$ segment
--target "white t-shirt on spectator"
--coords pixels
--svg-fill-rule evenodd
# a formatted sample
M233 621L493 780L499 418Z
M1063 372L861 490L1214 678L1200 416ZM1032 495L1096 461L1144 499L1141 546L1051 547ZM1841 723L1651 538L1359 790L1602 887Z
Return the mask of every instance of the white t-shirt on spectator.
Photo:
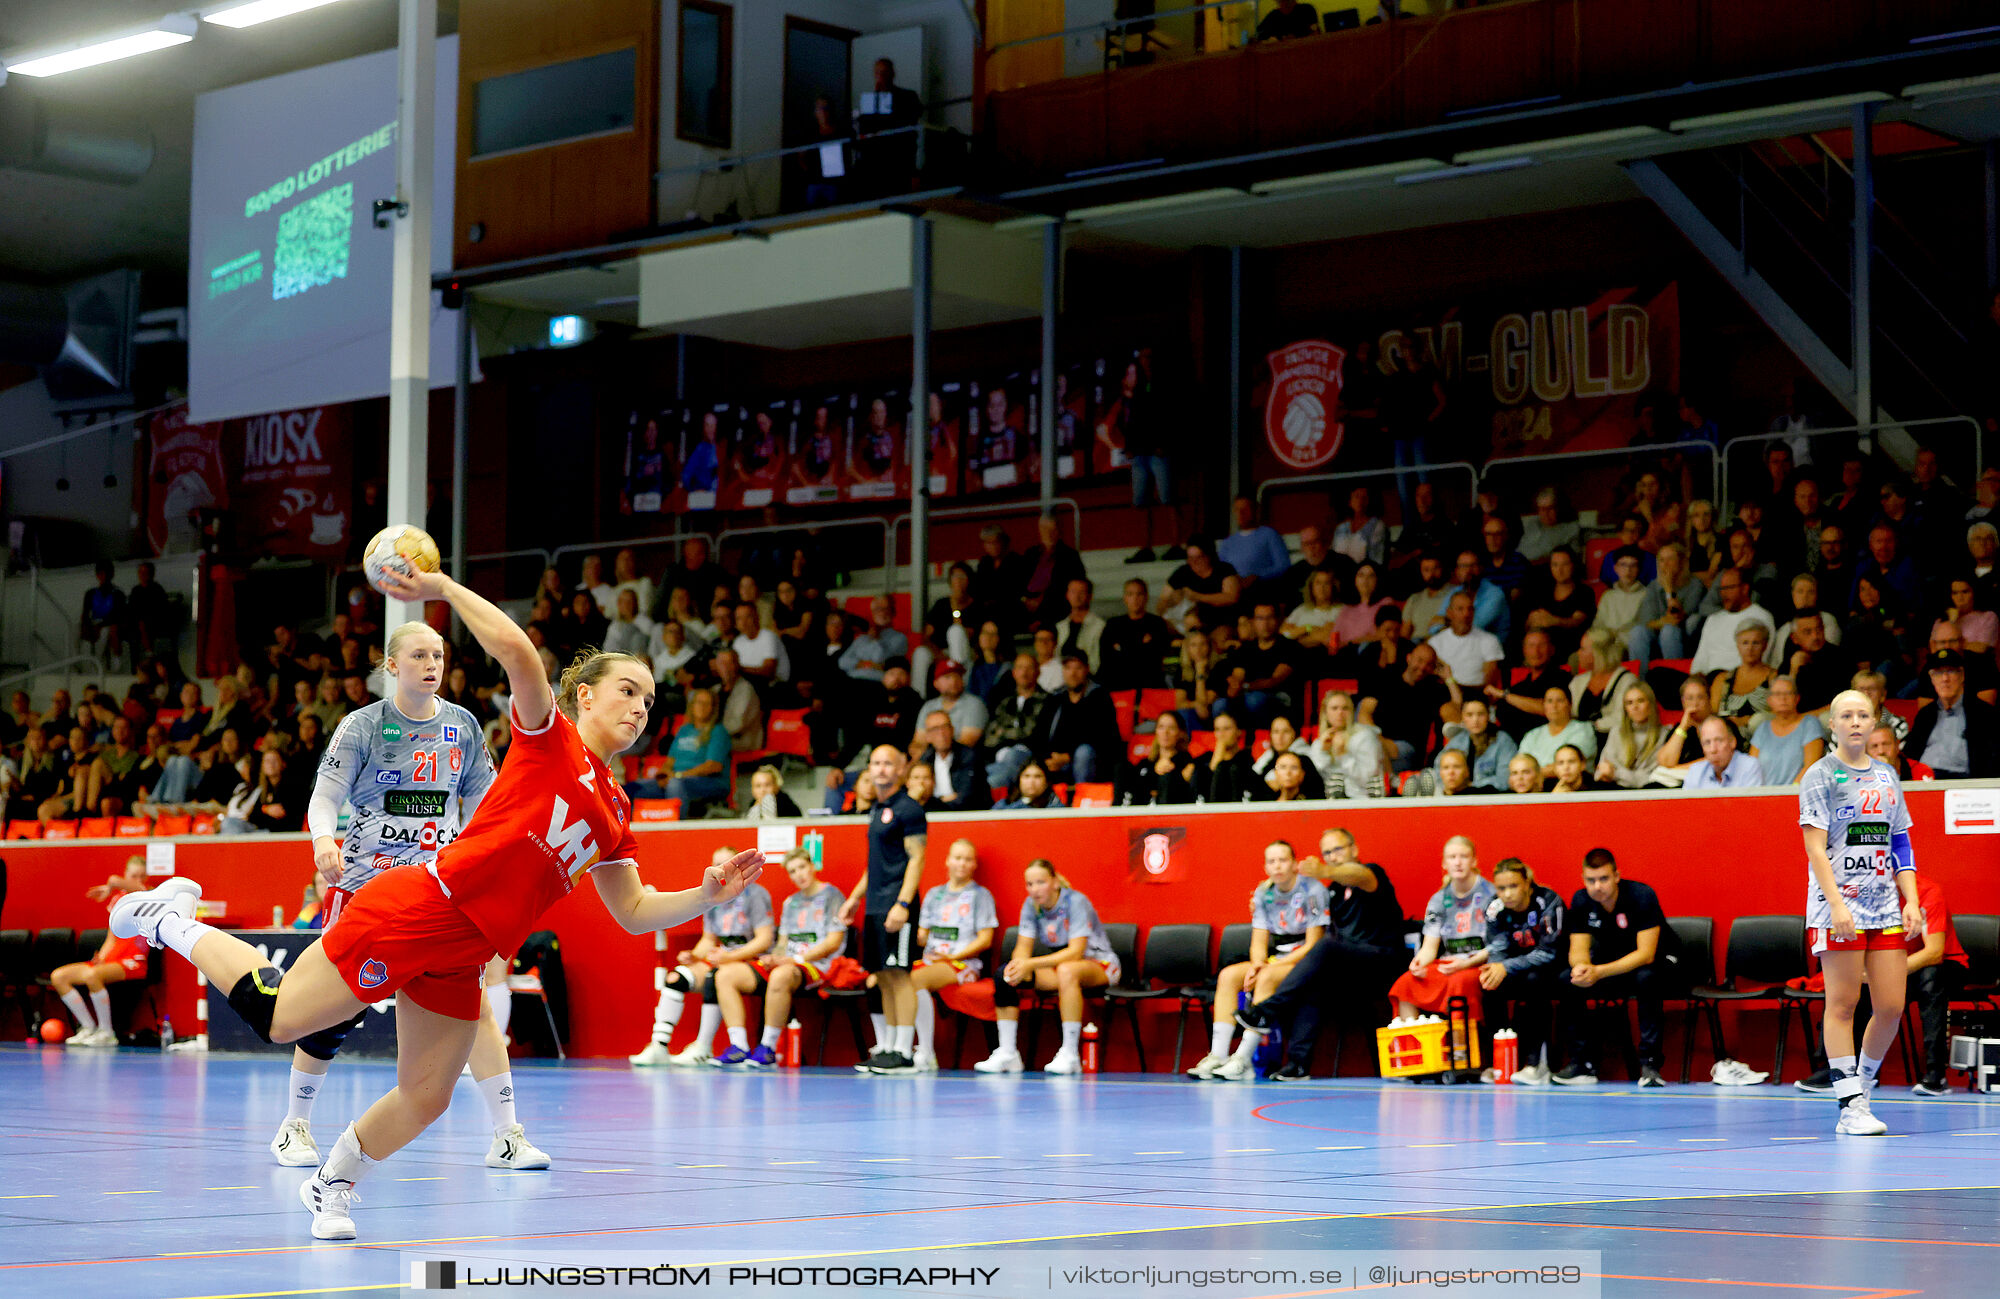
M1041 665L1038 671L1037 682L1042 690L1052 693L1064 690L1061 658L1059 656Z
M1758 605L1752 603L1739 612L1718 611L1708 616L1703 626L1700 640L1690 667L1691 674L1705 674L1738 666L1741 661L1736 645L1736 635L1741 628L1752 623L1759 623L1775 638L1775 624L1770 613Z
M788 665L779 636L770 628L764 627L755 638L738 635L731 645L746 673L758 671L768 664L777 664L776 679L788 679Z
M650 619L641 615L631 621L614 620L606 631L602 648L606 651L638 655L647 654L656 625Z
M611 584L601 582L594 585L579 583L575 589L579 591L587 591L593 598L601 614L608 618L615 617L616 613L615 588ZM649 606L643 604L639 607L643 613Z
M1505 655L1501 643L1493 634L1475 627L1462 636L1447 626L1430 639L1429 643L1435 650L1440 660L1450 669L1453 679L1462 685L1478 688L1485 682L1486 664L1501 661Z

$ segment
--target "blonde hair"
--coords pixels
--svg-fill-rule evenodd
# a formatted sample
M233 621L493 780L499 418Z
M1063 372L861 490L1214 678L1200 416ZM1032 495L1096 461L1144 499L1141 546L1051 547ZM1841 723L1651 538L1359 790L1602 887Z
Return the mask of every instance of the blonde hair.
M1880 722L1880 712L1871 698L1857 689L1847 689L1836 694L1827 709L1829 715L1833 714L1840 706L1843 700L1850 696L1864 704L1873 718Z
M1039 868L1048 873L1057 885L1064 890L1069 890L1073 887L1063 874L1055 868L1052 862L1044 858L1036 858L1031 861L1025 869L1031 870Z
M1449 849L1453 844L1463 844L1467 850L1471 852L1476 860L1477 854L1476 844L1467 836L1462 834L1456 834L1449 837L1445 843L1445 848Z
M807 864L810 870L816 875L821 868L821 863L814 861L810 853L801 848L796 848L786 854L782 864L787 867L795 861L801 861Z
M386 645L386 657L394 658L400 653L412 637L421 634L438 635L435 629L421 621L412 620L395 627L389 634Z
M783 781L782 775L776 766L769 764L763 764L753 770L752 775L753 779L760 775L768 775L779 789L782 789Z
M556 707L573 722L577 719L579 687L587 685L594 687L619 663L629 663L639 667L650 680L651 674L644 660L629 653L601 651L593 647L584 647L578 651L570 666L562 671L557 683Z
M1635 766L1643 755L1657 749L1662 741L1663 731L1657 697L1651 687L1642 681L1636 681L1621 694L1615 731L1627 759L1624 765ZM1635 732L1631 718L1624 708L1624 701L1635 692L1641 693L1647 702L1648 710L1647 728L1643 736Z

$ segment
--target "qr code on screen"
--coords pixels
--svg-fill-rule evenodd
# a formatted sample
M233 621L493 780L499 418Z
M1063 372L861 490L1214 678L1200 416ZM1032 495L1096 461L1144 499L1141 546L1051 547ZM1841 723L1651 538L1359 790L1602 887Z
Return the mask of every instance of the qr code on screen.
M289 210L279 218L272 276L273 300L281 300L347 276L353 219L353 185L349 183L329 190Z

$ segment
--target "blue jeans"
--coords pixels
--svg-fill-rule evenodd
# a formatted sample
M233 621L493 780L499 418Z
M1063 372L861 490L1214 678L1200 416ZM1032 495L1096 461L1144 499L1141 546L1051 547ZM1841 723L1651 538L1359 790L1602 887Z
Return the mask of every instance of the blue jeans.
M177 754L167 760L158 783L152 794L152 801L157 804L176 805L189 801L202 773L196 761L190 756Z
M985 768L985 777L989 787L1012 789L1021 771L1034 755L1026 745L1014 744L997 749L992 760Z
M1642 622L1631 629L1626 638L1626 646L1631 656L1641 661L1642 669L1658 659L1678 659L1691 657L1694 647L1698 644L1700 619L1691 617L1682 625L1664 624L1656 631Z
M1052 781L1072 783L1093 782L1099 779L1101 767L1098 754L1092 745L1078 745L1072 755L1067 770L1051 773Z
M1218 698L1212 708L1214 714L1232 716L1244 730L1251 731L1258 729L1275 714L1280 698L1275 691L1245 691L1234 698Z
M1392 443L1392 461L1396 472L1396 491L1407 508L1412 498L1412 489L1415 484L1429 481L1427 472L1406 472L1411 467L1428 463L1428 437L1426 432L1412 437L1396 436Z
M670 778L666 785L666 797L681 800L683 819L694 819L701 814L709 803L726 800L731 784L725 776L677 777Z
M845 811L846 798L857 786L862 770L858 768L844 773L839 786L827 788L823 798L823 805L829 814L838 815Z

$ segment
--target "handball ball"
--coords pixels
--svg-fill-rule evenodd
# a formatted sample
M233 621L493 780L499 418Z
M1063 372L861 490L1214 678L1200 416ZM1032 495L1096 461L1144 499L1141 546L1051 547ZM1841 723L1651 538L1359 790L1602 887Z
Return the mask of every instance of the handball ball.
M383 590L381 579L385 572L392 571L407 577L418 571L435 572L440 568L440 551L433 538L423 530L410 525L393 525L380 531L369 541L363 556L364 573L371 586L379 592Z
M48 1044L61 1044L70 1036L67 1026L60 1020L52 1017L44 1020L40 1027L41 1040Z

